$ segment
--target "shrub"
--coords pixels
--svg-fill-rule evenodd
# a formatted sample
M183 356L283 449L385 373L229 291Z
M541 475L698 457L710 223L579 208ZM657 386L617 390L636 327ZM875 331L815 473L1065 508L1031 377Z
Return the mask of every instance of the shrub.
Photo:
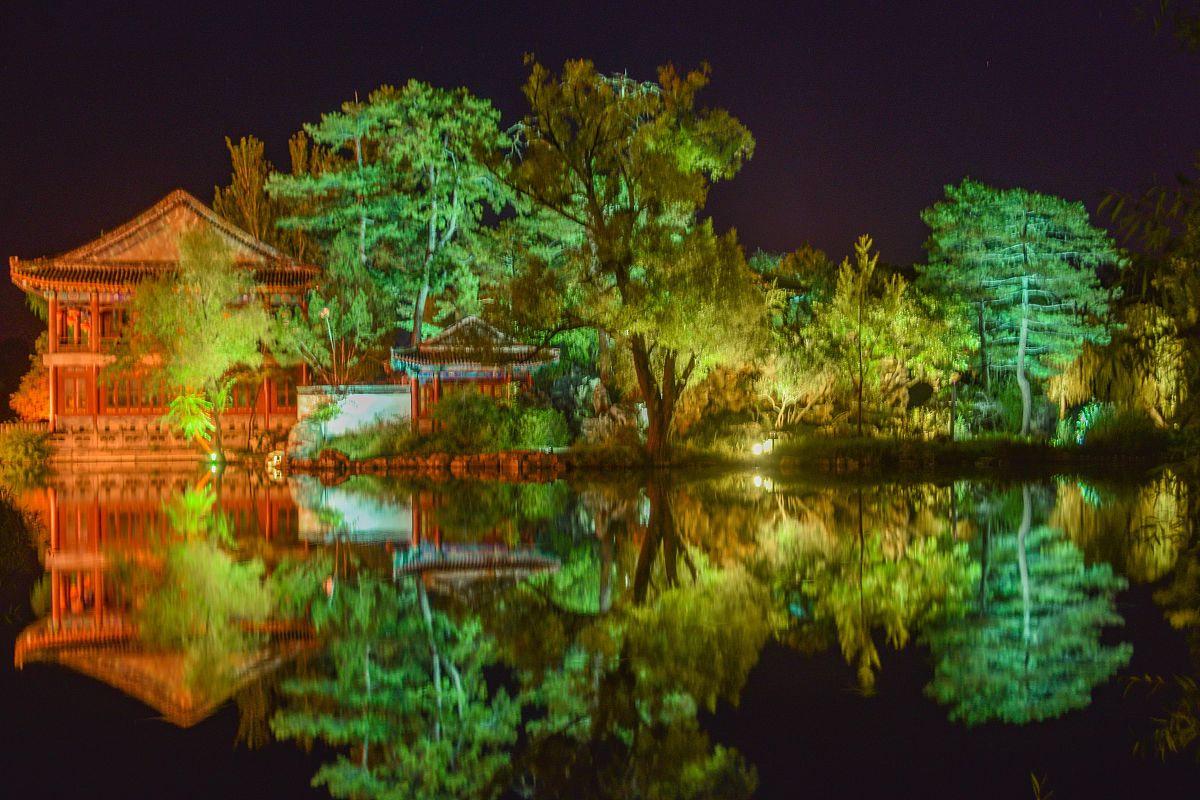
M21 485L34 480L47 468L50 454L47 434L18 428L0 432L0 479L14 485Z
M515 434L512 445L522 449L538 449L549 446L556 447L565 446L569 441L569 432L565 418L558 410L551 408L519 407L515 408Z
M513 438L514 420L510 410L489 397L472 391L462 391L441 399L435 407L432 414L433 420L441 426L434 438L437 442L438 448L447 452L486 452L502 450L509 446Z

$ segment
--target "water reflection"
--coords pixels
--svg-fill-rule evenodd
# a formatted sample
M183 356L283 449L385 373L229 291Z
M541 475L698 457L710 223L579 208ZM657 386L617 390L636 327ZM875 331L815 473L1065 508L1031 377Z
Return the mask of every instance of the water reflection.
M1069 480L1037 485L813 485L735 475L688 478L624 474L575 484L409 483L362 476L333 487L302 477L281 485L234 471L207 482L189 476L66 476L25 496L45 521L44 578L34 595L43 615L19 636L16 662L55 661L122 688L178 724L190 724L238 694L244 740L323 741L338 753L315 777L337 797L377 796L391 792L435 796L613 797L617 796L748 797L758 784L755 770L738 751L711 740L698 714L737 704L766 643L775 639L807 653L836 651L846 663L846 684L870 695L894 652L918 643L930 653L924 703L940 703L951 720L1024 724L1086 708L1094 690L1125 670L1131 656L1115 601L1127 581L1166 580L1157 598L1179 628L1198 630L1197 543L1188 522L1188 486L1168 472L1138 487L1100 487Z
M273 558L281 545L286 550L294 513L284 494L245 475L232 476L214 486L207 472L199 481L187 476L126 476L84 474L68 476L26 495L26 506L37 511L46 531L45 574L33 590L32 605L41 618L24 628L14 646L16 665L37 661L56 662L120 688L153 708L173 723L186 727L204 718L242 687L295 656L310 642L307 622L289 623L273 616L263 557Z

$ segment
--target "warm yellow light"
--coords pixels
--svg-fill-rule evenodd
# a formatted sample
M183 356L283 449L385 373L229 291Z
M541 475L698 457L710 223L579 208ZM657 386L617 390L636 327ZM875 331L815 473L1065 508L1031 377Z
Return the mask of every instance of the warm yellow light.
M761 443L754 443L751 448L753 455L757 456L762 454L763 450L763 447Z
M758 475L754 475L752 481L753 479L753 484L756 488L761 487L763 483L763 479Z

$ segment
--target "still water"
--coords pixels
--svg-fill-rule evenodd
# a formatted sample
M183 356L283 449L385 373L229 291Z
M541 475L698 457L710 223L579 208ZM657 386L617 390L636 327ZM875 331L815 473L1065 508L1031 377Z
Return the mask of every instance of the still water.
M14 657L1 668L3 796L708 798L828 796L1129 797L1200 791L1196 736L1200 701L1200 546L1194 526L1195 490L1167 470L1123 486L1063 478L1035 484L819 484L758 475L608 475L551 484L424 483L362 477L335 484L230 473L70 473L10 494L0 509L0 627Z

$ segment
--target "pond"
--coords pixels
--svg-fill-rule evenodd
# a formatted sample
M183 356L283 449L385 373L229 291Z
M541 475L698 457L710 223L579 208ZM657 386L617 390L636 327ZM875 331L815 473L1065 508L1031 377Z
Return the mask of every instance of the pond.
M1186 793L1200 786L1195 744L1200 670L1200 546L1194 524L1195 488L1163 469L1138 481L1109 484L1066 478L1023 484L816 481L755 474L597 474L549 484L408 481L362 476L331 486L303 476L277 481L245 472L68 473L10 494L0 506L0 626L13 655L0 669L5 734L0 759L9 796L263 797L270 796L773 798L798 796L1087 797Z

